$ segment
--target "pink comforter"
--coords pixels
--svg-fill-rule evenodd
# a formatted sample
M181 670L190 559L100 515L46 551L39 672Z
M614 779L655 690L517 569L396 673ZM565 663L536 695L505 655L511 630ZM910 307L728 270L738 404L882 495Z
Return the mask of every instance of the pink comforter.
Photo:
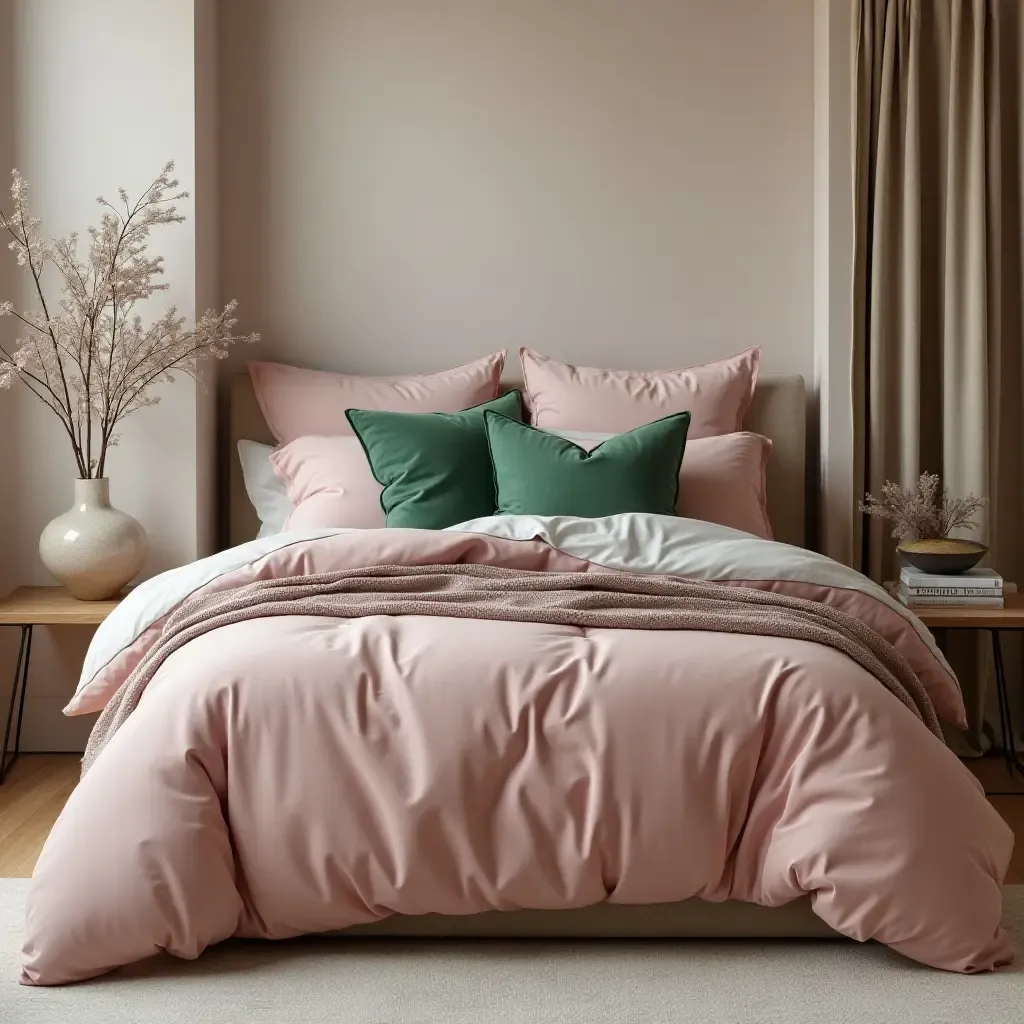
M580 907L607 899L621 904L738 899L776 906L810 893L815 911L834 929L857 939L877 939L924 963L954 971L984 971L1009 961L1013 951L1000 925L1000 891L1013 840L973 777L909 709L846 655L803 641L702 632L651 632L408 616L348 620L299 616L241 622L207 633L171 655L69 801L43 849L30 889L22 982L54 985L84 979L162 951L190 959L229 936L280 938L344 928L391 915ZM299 541L209 583L206 591L228 589L258 579L390 564L480 563L536 570L608 571L537 542L463 534L380 530ZM825 600L872 623L912 664L942 718L963 718L956 682L901 614L865 592L761 579L749 584ZM103 666L76 697L72 711L101 708L159 633L159 621Z

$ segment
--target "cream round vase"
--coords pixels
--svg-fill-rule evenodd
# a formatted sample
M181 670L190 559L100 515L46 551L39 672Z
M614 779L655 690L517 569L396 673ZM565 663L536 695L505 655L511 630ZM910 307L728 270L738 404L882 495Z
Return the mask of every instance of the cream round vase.
M117 596L142 568L148 549L148 541L143 527L132 517L111 507L109 499L109 479L77 479L74 483L74 504L72 508L49 523L40 535L39 552L44 566L73 596L81 600L104 600Z

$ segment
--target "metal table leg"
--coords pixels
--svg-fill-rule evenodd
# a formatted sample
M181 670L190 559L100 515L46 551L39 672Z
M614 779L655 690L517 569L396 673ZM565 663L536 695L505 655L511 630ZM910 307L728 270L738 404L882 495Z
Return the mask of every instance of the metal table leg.
M1016 753L1015 744L1015 737L1009 693L1006 682L1001 648L1000 633L999 629L991 629L992 646L1003 748L1008 774L1012 777L1016 771L1024 777L1024 766Z
M8 713L4 732L2 751L0 755L0 785L4 780L7 772L17 759L20 751L20 740L28 678L33 630L32 625L22 625L18 652L12 684ZM9 750L10 736L16 702L18 707L18 719L13 748Z

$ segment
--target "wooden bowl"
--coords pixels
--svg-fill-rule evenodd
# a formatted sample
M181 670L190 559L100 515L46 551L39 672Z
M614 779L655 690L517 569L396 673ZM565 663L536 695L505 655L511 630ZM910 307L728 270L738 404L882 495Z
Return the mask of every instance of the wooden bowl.
M988 550L987 546L977 542L952 538L903 541L898 547L899 554L912 566L925 573L939 575L956 575L974 568L984 557Z

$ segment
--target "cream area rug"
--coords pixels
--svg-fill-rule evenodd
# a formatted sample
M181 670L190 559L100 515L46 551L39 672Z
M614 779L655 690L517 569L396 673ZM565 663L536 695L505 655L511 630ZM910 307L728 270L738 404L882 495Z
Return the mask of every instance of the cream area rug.
M880 946L840 942L695 941L495 942L395 940L302 940L286 943L228 943L210 950L193 964L161 957L88 983L58 989L26 988L17 983L26 880L0 880L0 1023L13 1024L318 1024L671 1024L999 1024L1024 1022L1024 962L990 975L967 977L922 968ZM1024 887L1008 888L1004 916L1024 961Z

